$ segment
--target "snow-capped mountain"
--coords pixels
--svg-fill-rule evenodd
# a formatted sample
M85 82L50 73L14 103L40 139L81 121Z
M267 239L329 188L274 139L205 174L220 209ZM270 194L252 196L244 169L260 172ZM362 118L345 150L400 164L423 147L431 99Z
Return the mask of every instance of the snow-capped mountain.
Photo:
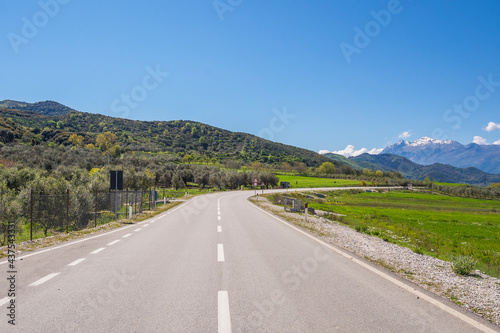
M462 168L475 167L483 171L496 174L500 174L500 145L478 145L474 143L463 145L458 142L449 140L438 140L427 137L424 137L412 142L402 140L395 144L385 148L381 153L393 154L405 157L416 163L424 165L429 165L437 163L449 164L453 166Z
M407 145L415 147L417 146L421 146L433 144L453 144L454 142L450 140L438 140L427 137L423 137L411 143L407 141L404 142L407 144Z

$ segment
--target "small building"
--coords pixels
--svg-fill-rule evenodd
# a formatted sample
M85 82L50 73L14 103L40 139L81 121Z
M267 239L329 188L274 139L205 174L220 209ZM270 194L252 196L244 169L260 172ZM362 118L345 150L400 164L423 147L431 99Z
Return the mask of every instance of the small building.
M290 188L290 184L289 182L285 182L281 181L280 183L280 187L284 189L286 189Z

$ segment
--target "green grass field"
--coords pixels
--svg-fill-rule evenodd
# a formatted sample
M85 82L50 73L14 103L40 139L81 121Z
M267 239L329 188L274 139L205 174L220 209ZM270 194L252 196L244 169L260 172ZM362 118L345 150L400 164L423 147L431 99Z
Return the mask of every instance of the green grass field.
M305 199L313 208L347 215L337 220L352 227L413 249L416 253L426 253L447 260L453 255L464 255L471 256L478 260L478 268L493 276L500 276L500 201L460 198L436 194L396 191L381 193L353 193L353 191L337 191L328 193L325 199Z
M277 174L276 176L282 181L286 182L290 182L291 188L306 188L310 187L314 188L321 187L332 187L355 186L360 186L362 185L361 181L354 180L334 179L313 177L309 177L292 175Z

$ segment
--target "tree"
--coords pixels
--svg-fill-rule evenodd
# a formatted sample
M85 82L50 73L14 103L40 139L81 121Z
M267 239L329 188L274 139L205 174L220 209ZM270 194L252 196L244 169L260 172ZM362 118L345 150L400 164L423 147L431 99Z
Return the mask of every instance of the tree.
M200 144L203 148L204 149L206 150L208 146L207 139L206 141L205 136L204 138L203 136L199 138L199 142Z
M81 147L83 144L84 137L80 135L75 134L71 134L68 140L75 146Z
M285 172L287 172L291 171L292 167L291 167L290 163L286 162L283 162L281 166L281 170Z
M121 156L121 149L119 145L115 144L109 150L110 154L114 157L118 157L117 158Z
M117 136L113 133L109 132L105 132L98 135L96 139L96 143L99 148L103 151L105 152L109 150L114 144L117 140Z
M176 190L180 188L184 188L186 186L184 182L180 176L176 173L172 178L172 185Z
M379 177L383 177L384 173L380 170L377 170L375 173L376 176Z
M256 161L251 164L250 168L254 170L261 171L263 167L261 162L260 161Z
M294 167L295 171L299 173L303 173L307 171L307 167L305 163L301 162L296 162L295 164L294 162Z
M324 162L318 169L318 173L323 174L334 174L336 170L335 165L331 162Z

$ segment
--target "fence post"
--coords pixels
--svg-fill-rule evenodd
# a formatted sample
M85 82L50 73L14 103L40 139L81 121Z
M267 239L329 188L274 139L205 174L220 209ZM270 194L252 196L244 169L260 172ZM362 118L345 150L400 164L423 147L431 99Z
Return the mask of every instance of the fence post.
M95 192L95 212L94 216L95 228L97 225L97 210L98 206L97 208L98 193L98 189L96 187Z
M67 202L65 203L67 203L66 207L67 205L66 214L66 233L70 232L69 231L69 195L70 191L71 190L67 189Z
M141 188L141 195L140 200L139 213L142 213L143 205L143 191Z
M32 243L33 239L33 205L33 190L31 190L30 199L31 199L30 208L30 240Z

